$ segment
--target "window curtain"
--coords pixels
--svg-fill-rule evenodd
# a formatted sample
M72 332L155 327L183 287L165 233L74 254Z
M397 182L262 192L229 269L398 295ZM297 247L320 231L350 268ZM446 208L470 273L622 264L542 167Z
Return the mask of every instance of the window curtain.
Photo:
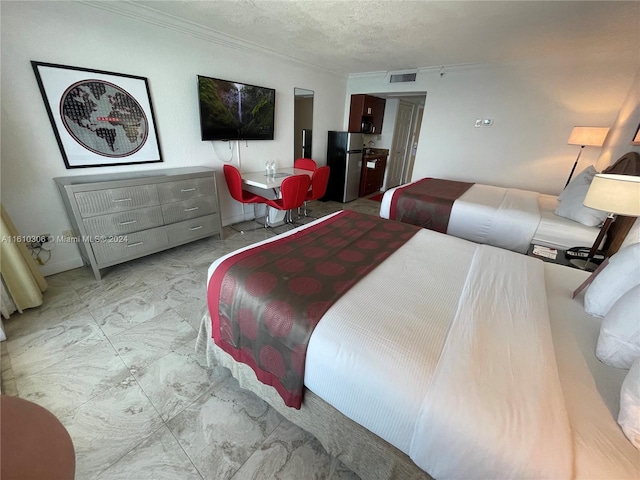
M15 241L19 234L3 206L1 207L0 241L0 271L3 283L2 288L2 315L7 317L13 311L17 310L21 313L25 309L41 305L43 301L42 293L47 289L47 283L31 255L25 243Z

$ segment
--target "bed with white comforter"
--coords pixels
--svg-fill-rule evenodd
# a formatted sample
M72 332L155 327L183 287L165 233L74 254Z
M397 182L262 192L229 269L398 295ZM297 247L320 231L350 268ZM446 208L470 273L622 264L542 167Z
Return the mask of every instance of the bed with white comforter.
M474 184L454 202L449 220L447 234L479 243L487 244L523 253L527 251L531 243L564 250L577 246L589 246L593 244L599 232L599 228L586 226L555 214L558 203L557 197L530 191L479 184ZM389 219L392 196L397 189L407 185L403 185L386 191L381 202L380 217Z
M301 424L319 438L328 450L365 478L430 478L477 478L639 478L639 455L615 422L617 396L609 389L619 389L623 376L613 368L602 368L585 359L583 330L595 326L569 292L587 276L584 272L548 264L526 256L423 229L340 298L322 318L314 330L308 346L304 381L310 403L287 418L310 414L313 421ZM333 423L329 430L344 432L337 424L354 422L381 439L393 458L406 454L408 464L387 471L349 449L349 434L332 435L325 425ZM233 369L241 367L212 343L210 317L205 316L198 341L201 349ZM287 417L288 409L278 396L269 394L270 388L257 383L255 390ZM325 407L337 413L328 419L313 410L324 411ZM225 256L210 267L209 278L220 263ZM601 377L609 395L601 395Z

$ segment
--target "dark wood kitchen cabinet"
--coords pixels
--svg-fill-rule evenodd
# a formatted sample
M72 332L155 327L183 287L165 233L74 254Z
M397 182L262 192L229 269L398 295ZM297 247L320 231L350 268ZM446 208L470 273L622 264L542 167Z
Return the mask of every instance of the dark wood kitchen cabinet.
M361 174L360 191L360 196L365 196L378 191L381 190L383 184L387 160L387 154L376 154L366 155L363 156L363 162Z
M353 133L380 134L382 130L383 119L386 100L378 97L363 94L351 95L351 101L348 131Z

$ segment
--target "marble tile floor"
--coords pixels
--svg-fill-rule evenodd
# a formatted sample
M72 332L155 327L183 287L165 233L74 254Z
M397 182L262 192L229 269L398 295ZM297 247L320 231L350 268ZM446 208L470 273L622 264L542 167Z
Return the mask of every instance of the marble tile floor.
M8 339L2 343L2 391L40 404L56 415L70 432L76 451L76 480L152 479L213 480L274 479L289 480L359 478L338 461L332 459L314 437L284 419L261 399L240 387L224 367L209 368L193 349L202 314L206 311L206 282L208 266L217 258L233 250L289 230L289 224L268 230L252 221L224 228L224 239L209 238L116 266L96 282L88 268L80 268L47 277L48 286L42 306L14 315L4 323ZM311 202L308 212L314 218L342 209L345 205L332 202ZM363 198L347 204L346 208L377 215L380 203Z

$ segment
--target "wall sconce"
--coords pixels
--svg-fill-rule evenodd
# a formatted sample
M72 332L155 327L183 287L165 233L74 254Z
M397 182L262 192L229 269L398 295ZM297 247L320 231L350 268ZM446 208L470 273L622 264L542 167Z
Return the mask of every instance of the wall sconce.
M570 181L578 163L582 150L586 146L594 146L601 147L603 144L609 130L609 128L603 127L585 127L577 126L573 128L567 143L570 145L578 145L581 147L578 154L566 183L565 188Z

